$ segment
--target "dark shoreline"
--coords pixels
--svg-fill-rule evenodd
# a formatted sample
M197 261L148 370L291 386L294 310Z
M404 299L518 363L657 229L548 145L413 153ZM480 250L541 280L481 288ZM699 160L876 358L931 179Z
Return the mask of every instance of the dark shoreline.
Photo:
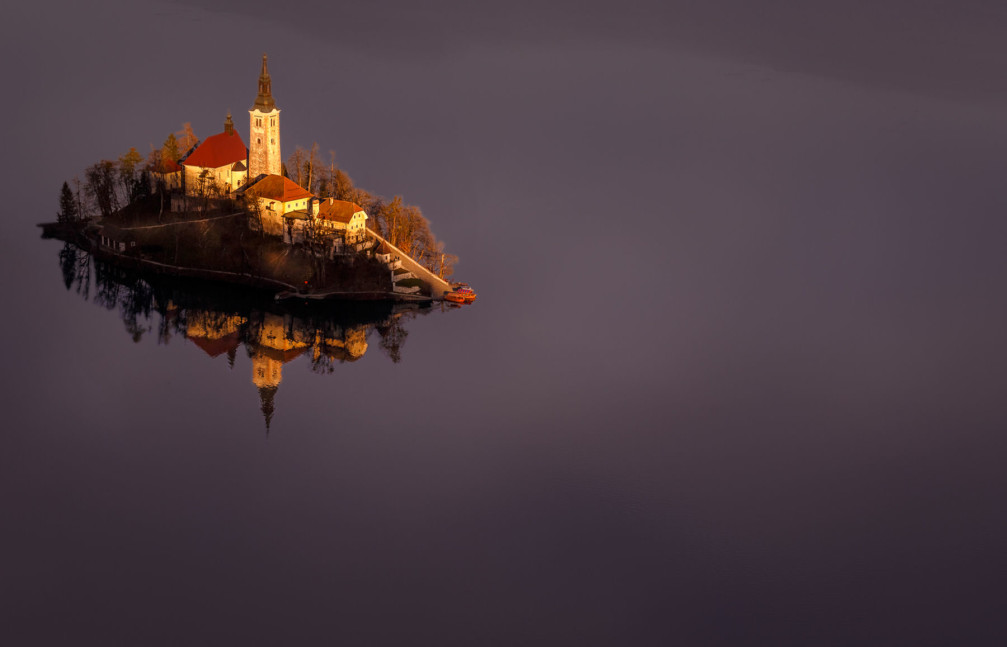
M42 230L42 238L59 240L73 244L97 258L131 270L241 286L274 293L274 299L301 299L317 301L380 301L426 303L432 301L432 297L377 291L346 291L335 289L317 289L305 290L286 282L251 274L242 274L220 270L179 266L146 259L130 254L121 254L102 247L84 233L89 223L69 224L49 222L37 224Z

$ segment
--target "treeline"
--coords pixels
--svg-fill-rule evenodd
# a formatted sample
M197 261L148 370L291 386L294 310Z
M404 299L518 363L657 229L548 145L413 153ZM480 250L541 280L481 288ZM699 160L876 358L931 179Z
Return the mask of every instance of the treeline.
M59 207L57 218L60 223L68 223L97 216L107 217L129 204L142 200L163 189L163 175L172 171L184 153L190 150L199 141L189 123L185 123L180 131L170 134L160 148L152 148L145 159L133 146L115 160L102 160L85 168L82 179L77 175L70 182L64 182L60 192Z
M284 173L301 187L322 198L332 198L353 202L362 207L369 217L368 226L394 245L439 276L447 279L453 272L453 268L458 259L456 255L446 253L444 243L436 239L430 228L430 224L417 206L405 204L401 196L396 196L390 200L355 186L349 175L335 165L335 153L330 150L328 163L319 155L319 147L316 142L310 149L295 148L284 165Z
M135 148L131 148L117 160L102 160L85 168L83 182L76 176L69 182L64 182L60 193L58 221L64 223L89 218L95 215L108 216L126 205L151 195L151 177L148 169L141 166L143 159Z

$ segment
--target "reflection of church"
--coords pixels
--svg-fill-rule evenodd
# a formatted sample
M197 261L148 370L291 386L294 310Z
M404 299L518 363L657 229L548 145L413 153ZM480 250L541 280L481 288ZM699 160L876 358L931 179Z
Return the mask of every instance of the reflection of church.
M274 400L283 378L283 367L302 355L313 373L332 373L336 364L358 361L369 349L368 337L371 330L378 334L377 346L394 363L401 360L401 349L407 335L404 322L432 310L419 304L394 304L379 302L313 304L310 308L276 304L274 300L256 292L236 290L233 286L187 282L154 275L144 275L92 257L89 253L68 242L58 255L65 285L87 300L92 299L106 308L117 308L127 332L137 344L148 335L160 344L168 344L175 335L182 335L212 359L224 355L232 369L242 345L251 361L252 381L259 391L261 407L268 432L274 411Z
M275 409L274 398L282 379L283 366L310 351L313 365L317 366L333 362L356 361L367 352L367 325L345 327L339 326L324 331L307 325L290 316L267 313L252 314L249 318L203 310L187 310L186 315L186 337L212 358L226 353L232 366L238 348L244 343L252 362L252 381L259 391L262 412L268 429Z

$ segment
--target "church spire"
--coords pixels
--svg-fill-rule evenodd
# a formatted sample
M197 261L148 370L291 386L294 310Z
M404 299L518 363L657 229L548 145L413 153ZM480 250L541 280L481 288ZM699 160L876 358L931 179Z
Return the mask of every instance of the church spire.
M266 433L268 435L270 429L270 425L274 412L274 397L277 390L276 386L262 386L258 388L260 397L261 409L265 421Z
M224 132L229 135L234 135L234 126L232 118L230 111L228 111L224 127Z
M258 83L258 94L255 101L254 108L258 109L263 112L270 112L275 109L275 102L271 94L271 80L267 66L267 55L263 53L262 62L262 67Z

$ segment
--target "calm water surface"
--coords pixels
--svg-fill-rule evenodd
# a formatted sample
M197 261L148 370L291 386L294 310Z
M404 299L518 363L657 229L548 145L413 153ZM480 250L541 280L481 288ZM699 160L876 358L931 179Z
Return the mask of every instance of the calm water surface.
M771 2L761 15L721 0L722 14L682 3L638 9L568 7L484 13L452 3L385 11L354 3L265 19L260 7L103 0L86 7L36 3L10 9L0 34L6 81L0 281L4 296L0 496L0 643L15 645L343 644L362 645L998 645L1006 642L1006 360L1007 129L1001 11L976 4L947 15L934 3L873 3L862 22L833 6L834 22ZM253 102L261 50L267 49L286 151L319 141L363 188L420 205L481 298L473 306L441 312L362 308L284 309L234 290L140 279L94 265L84 291L78 258L33 226L54 217L60 184L97 159L157 144L188 120L201 137L221 131L227 109L238 117Z

